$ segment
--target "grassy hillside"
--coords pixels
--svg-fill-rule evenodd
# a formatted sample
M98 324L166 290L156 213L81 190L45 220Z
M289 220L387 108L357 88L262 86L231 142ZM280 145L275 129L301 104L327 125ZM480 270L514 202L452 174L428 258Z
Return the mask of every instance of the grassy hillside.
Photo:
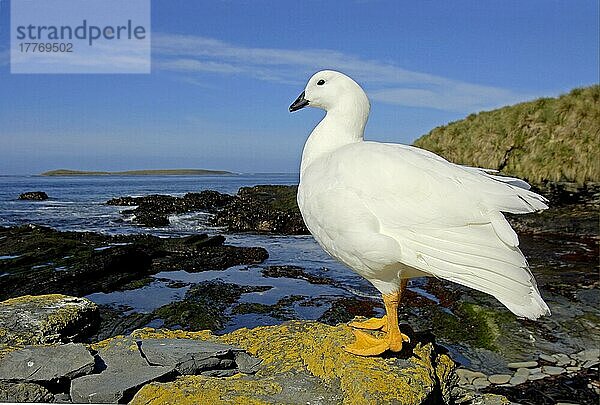
M585 88L579 88L557 98L544 98L494 110L470 115L465 119L437 128L415 141L416 146L432 151L455 163L500 170L502 173L523 178L535 184L539 184L549 181L567 181L582 184L589 181L600 182L600 86L596 85Z
M112 175L135 175L139 176L146 175L222 175L231 175L231 172L214 170L196 169L177 169L155 170L138 170L114 172L98 171L82 171L63 169L59 169L57 170L48 171L41 174L43 176L89 176Z

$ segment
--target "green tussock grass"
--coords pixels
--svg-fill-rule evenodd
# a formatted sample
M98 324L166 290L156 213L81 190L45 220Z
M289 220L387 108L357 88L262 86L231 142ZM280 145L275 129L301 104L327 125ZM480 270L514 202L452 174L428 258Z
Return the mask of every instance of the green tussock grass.
M534 184L563 181L581 184L600 181L600 85L595 85L590 87L574 89L569 93L556 98L543 98L491 111L472 114L464 119L435 129L415 141L414 145L438 154L455 163L499 170L503 174L520 177Z

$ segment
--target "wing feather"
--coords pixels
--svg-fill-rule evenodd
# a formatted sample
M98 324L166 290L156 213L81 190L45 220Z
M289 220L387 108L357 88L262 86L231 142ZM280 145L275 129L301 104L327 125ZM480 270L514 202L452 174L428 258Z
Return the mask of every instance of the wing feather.
M549 313L549 309L542 299L523 255L518 248L518 237L501 212L526 213L547 209L545 198L527 189L528 185L521 180L494 175L485 170L455 165L430 152L404 145L361 142L343 147L308 168L304 174L312 187L304 198L319 197L323 204L335 206L336 210L351 212L360 209L361 215L371 216L376 223L370 222L369 230L394 239L401 248L400 262L419 270L493 295L517 315L533 318ZM348 194L346 198L336 200L327 194L330 189L342 187ZM352 242L353 235L345 234L343 238ZM358 230L355 226L352 231L356 235Z

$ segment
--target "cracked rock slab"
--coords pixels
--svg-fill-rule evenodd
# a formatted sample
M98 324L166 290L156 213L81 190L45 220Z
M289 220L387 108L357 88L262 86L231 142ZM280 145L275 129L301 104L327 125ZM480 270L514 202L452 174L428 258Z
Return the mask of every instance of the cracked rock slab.
M98 344L97 363L97 373L74 379L71 383L71 399L77 403L121 403L129 401L141 386L151 382L172 379L179 375L230 376L239 372L249 373L256 372L261 360L252 357L240 349L230 345L213 342L188 339L177 339L165 338L140 340L129 337L116 337Z
M15 382L49 382L64 378L73 379L91 373L94 367L94 358L83 344L70 343L65 345L53 346L28 346L22 349L8 353L5 357L0 360L0 380Z
M98 354L101 371L99 374L94 374L74 379L71 383L71 397L74 403L120 403L125 402L132 397L142 385L168 375L175 369L171 366L151 366L142 355L135 340L130 338L120 338L110 341L108 345L98 350Z
M245 353L241 349L228 345L211 342L188 339L148 339L138 341L141 350L150 364L155 365L171 366L181 375L194 375L209 372L216 375L230 375L238 371L251 374L257 370L260 360L252 357Z
M434 345L425 335L413 335L401 354L371 358L354 356L344 351L343 347L355 340L351 330L347 325L331 326L309 321L291 321L281 325L238 330L221 336L214 336L207 332L190 332L144 329L132 334L143 339L156 338L187 338L220 343L242 348L253 356L262 359L260 369L253 375L240 375L235 378L214 378L208 375L182 376L171 382L154 382L146 385L132 398L131 404L154 405L188 403L208 404L221 403L243 404L248 403L374 403L397 403L408 404L431 403L451 403L451 393L456 377L453 371L455 366L451 359Z

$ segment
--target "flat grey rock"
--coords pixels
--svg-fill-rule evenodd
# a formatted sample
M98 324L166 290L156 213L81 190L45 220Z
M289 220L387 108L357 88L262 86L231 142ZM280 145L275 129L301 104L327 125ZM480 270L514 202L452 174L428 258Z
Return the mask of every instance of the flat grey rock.
M26 296L10 299L0 302L0 327L4 332L0 337L0 343L11 345L29 345L66 343L74 341L80 341L92 332L99 318L97 305L88 299L83 298L52 294L53 295Z
M235 353L235 362L240 372L248 374L253 374L257 372L260 367L262 360L251 356L245 352L241 351Z
M209 342L189 339L148 339L138 341L137 343L149 364L154 365L171 366L182 374L197 374L206 370L220 367L222 358L228 357L233 360L233 352L241 350L231 346ZM233 362L224 364L225 368L234 364Z
M528 380L528 376L520 375L515 375L509 380L509 384L514 386L519 385L524 383Z
M55 403L64 403L71 404L72 402L70 397L69 394L65 393L56 393L58 394L54 394L54 398L52 402Z
M516 376L518 375L523 376L526 378L531 374L531 370L527 368L519 368L515 371L514 375Z
M536 373L528 376L528 380L533 381L542 379L547 377L547 375L542 373Z
M558 354L551 355L556 359L556 362L555 362L557 366L565 366L570 364L571 360L571 358L567 355L562 353L558 353Z
M137 341L142 352L151 365L173 366L176 371L183 375L190 375L199 374L211 370L222 370L235 369L240 372L250 374L257 371L261 361L249 355L240 349L232 346L211 342L188 339L148 339Z
M584 363L588 361L598 360L600 357L600 349L587 349L582 351L575 354L574 356L579 362Z
M198 340L188 339L152 339L140 340L127 337L111 339L107 346L98 350L98 357L105 366L99 373L75 379L71 382L71 396L74 402L85 403L113 403L129 401L141 386L158 379L173 377L180 375L204 375L218 377L231 376L241 371L248 373L255 372L261 362L240 349L233 346Z
M553 356L545 354L544 355L543 353L539 355L539 359L547 362L553 364L557 363L557 359Z
M72 380L70 394L74 403L115 403L128 401L142 385L174 372L174 366L151 366L142 356L134 339L128 338L120 338L111 340L108 346L99 350L98 355L107 367L98 374L89 375Z
M465 384L472 384L475 379L478 378L487 378L487 376L483 373L470 370L468 369L460 368L456 370L456 374L458 375L460 380Z
M489 382L487 378L482 377L478 377L474 379L472 385L476 388L484 388L488 387L491 383Z
M0 360L0 380L16 382L40 382L56 380L60 378L71 379L91 373L94 367L94 358L83 344L70 343L65 345L53 346L27 346L22 349L8 353L5 357Z
M537 361L526 361L524 362L515 362L509 363L508 362L507 367L511 369L526 368L532 368L537 367L538 363Z
M204 376L215 377L229 377L234 375L237 374L237 370L231 369L216 369L214 370L209 370L201 372L200 374Z
M490 376L489 375L488 380L493 384L505 384L509 382L511 378L511 375L503 374L495 374Z
M16 383L0 381L0 402L24 403L25 402L53 402L53 395L44 387L38 384L32 383Z
M558 375L562 374L566 371L565 369L561 367L551 366L543 366L541 372L542 370L542 373L550 375Z
M597 359L592 359L594 360L589 360L585 361L582 365L583 368L590 368L600 363L600 361Z

